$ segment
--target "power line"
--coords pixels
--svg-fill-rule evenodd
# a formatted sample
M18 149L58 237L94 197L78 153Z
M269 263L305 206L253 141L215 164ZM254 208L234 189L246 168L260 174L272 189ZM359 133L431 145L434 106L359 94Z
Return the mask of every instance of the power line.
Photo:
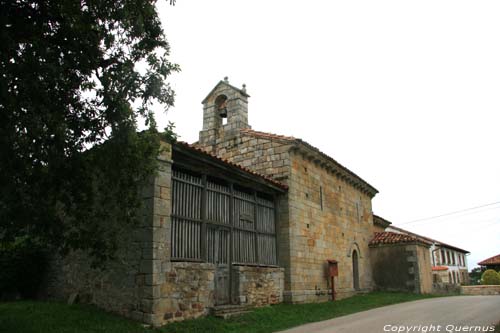
M464 209L447 213L442 214L440 215L423 218L418 219L402 223L399 224L401 225L409 224L428 220L430 220L440 218L446 216L452 215L464 212L486 207L495 205L500 204L500 202L493 202L495 203L491 203L479 206Z
M473 211L468 211L457 213L453 215L449 215L454 217L448 217L444 216L444 219L442 219L438 221L434 221L434 219L425 220L423 221L419 221L419 224L423 224L433 222L433 223L450 222L456 223L461 222L465 222L469 223L471 221L465 221L461 220L460 218L465 217L470 215L481 214L492 210L496 210L500 209L500 206L495 206L497 207L492 206L494 207L487 207ZM405 224L412 223L412 221L408 222L403 223ZM460 220L451 220L452 218L456 219L459 218L459 219Z

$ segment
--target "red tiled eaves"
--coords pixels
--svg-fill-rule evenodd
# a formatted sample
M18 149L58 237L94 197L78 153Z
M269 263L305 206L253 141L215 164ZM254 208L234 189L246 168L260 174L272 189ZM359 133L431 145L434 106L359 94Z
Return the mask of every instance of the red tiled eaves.
M469 251L450 245L436 240L428 237L417 234L414 233L398 227L391 225L390 228L415 236L431 243L435 243L438 246L447 248L458 251L464 253L470 253Z
M448 267L444 266L433 266L432 269L432 271L444 271L448 270Z
M379 191L376 189L360 177L346 167L341 164L328 155L322 152L322 151L303 140L292 136L286 136L263 132L253 130L248 128L246 129L242 129L240 133L254 136L273 140L277 140L286 141L294 145L298 148L303 148L303 150L314 153L319 155L327 161L333 164L337 169L342 170L342 174L346 175L352 179L354 179L356 183L359 183L365 189L373 196Z
M210 157L216 160L225 164L243 171L257 177L261 178L270 183L282 189L287 190L288 186L269 177L253 171L252 170L230 161L219 157L211 153L205 151L199 148L189 144L185 142L177 141L175 144Z
M373 239L369 243L369 245L391 244L412 243L423 243L427 245L432 245L428 242L413 236L391 232L376 232Z
M486 259L478 263L480 265L500 265L500 254Z

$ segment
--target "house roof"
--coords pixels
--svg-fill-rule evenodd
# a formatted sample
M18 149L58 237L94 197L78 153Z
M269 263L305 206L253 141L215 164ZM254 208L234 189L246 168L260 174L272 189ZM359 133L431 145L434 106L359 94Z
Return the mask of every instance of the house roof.
M416 243L420 243L429 246L431 245L431 243L420 238L414 236L403 234L396 233L392 232L375 232L373 239L369 243L370 246L385 244L393 244Z
M373 220L374 224L378 225L384 228L385 228L389 227L392 223L388 221L377 215L373 214Z
M491 265L500 265L500 254L497 255L489 258L488 258L478 263L480 265L486 266Z
M244 172L254 177L260 178L267 183L271 184L283 190L287 190L288 186L265 175L256 172L252 170L230 161L226 159L221 158L213 154L196 147L185 142L179 142L179 141L175 143L174 142L173 147L179 149L185 149L200 154L220 163L222 163L226 165Z
M290 136L286 136L263 132L257 131L247 128L240 131L243 135L249 135L261 138L284 141L293 145L293 148L309 155L314 156L315 160L322 164L327 166L334 172L349 182L354 186L364 191L372 197L379 192L376 189L360 177L338 162L328 155L324 153L317 148L304 141L301 139Z
M446 266L433 266L432 269L432 271L444 271L448 270L448 267Z
M390 228L398 231L412 235L420 238L431 243L434 243L439 246L455 250L464 253L470 253L469 251L453 246L437 240L424 236L417 234L401 228L391 225Z

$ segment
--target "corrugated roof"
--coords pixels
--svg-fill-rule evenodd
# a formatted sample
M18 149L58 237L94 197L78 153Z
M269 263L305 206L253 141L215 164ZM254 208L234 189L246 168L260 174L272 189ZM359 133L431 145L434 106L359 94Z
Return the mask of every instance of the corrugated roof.
M210 153L199 148L184 142L179 141L175 143L175 144L180 146L205 155L218 161L241 170L248 173L261 178L270 183L285 190L289 189L287 185L277 181L270 177L256 172L252 170L240 165L219 157L214 154Z
M427 245L431 245L431 243L414 236L403 234L396 233L392 232L375 232L374 237L369 243L369 245L391 244L412 243L423 243Z
M497 255L489 258L488 258L478 263L480 265L500 265L500 254Z

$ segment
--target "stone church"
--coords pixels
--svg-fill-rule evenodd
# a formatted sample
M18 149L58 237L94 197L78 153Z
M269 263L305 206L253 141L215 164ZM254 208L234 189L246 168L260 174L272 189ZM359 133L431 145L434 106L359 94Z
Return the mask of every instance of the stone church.
M248 122L248 94L245 88L234 87L225 79L217 84L203 101L203 125L198 142L193 144L164 142L158 159L158 171L142 189L143 202L140 223L124 231L118 259L103 269L92 268L85 253L73 253L62 259L55 259L45 281L45 295L50 298L80 300L154 326L213 313L223 316L252 307L285 302L299 303L328 301L370 291L380 286L395 287L390 269L398 270L400 289L427 293L431 276L429 244L414 237L384 231L391 223L373 216L371 199L378 193L374 187L331 157L301 139L253 130ZM402 267L397 267L381 258L400 258Z
M252 129L248 122L248 95L244 87L240 90L224 80L219 82L203 101L203 126L196 146L209 153L267 176L288 186L288 192L279 199L279 218L278 241L279 265L285 269L284 301L295 302L309 302L324 301L329 298L330 280L326 275L327 258L338 262L338 276L335 280L337 297L341 298L352 295L358 291L369 291L372 287L371 269L368 252L368 244L372 237L373 222L371 200L378 191L363 179L330 157L301 139L261 132Z

